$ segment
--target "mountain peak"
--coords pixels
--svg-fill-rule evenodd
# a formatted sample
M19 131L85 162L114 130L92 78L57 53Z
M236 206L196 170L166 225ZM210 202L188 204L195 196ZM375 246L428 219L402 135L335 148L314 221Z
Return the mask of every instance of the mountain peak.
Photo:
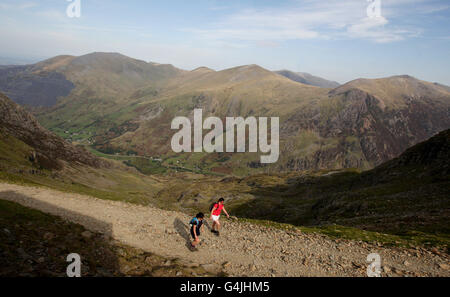
M143 63L147 63L145 61L134 59L119 53L98 52L95 52L76 57L73 61L74 64L81 65L86 65L98 63L116 63L120 61L138 61Z
M129 57L117 52L93 52L84 55L78 56L81 57L91 57L102 58L106 57L119 58L126 58L133 59Z
M383 102L383 105L392 107L405 105L409 102L416 100L421 100L432 97L439 98L449 98L450 93L447 89L429 82L423 81L408 75L399 75L385 78L371 79L362 78L351 81L331 91L330 94L335 95L343 94L352 89L358 89L376 97Z
M234 69L242 71L265 71L270 72L270 71L256 64L249 64L247 65L243 65L231 68L232 69Z
M75 56L67 55L59 55L48 59L38 63L32 66L33 70L39 72L44 71L48 72L49 71L55 71L69 64L76 58Z
M274 72L289 79L293 81L298 82L304 84L320 87L327 88L335 88L339 86L340 86L340 84L336 82L327 80L320 77L314 76L308 73L304 72L295 72L288 70L279 70L281 71L276 71Z
M189 72L194 73L207 73L216 72L216 71L207 67L201 66L203 67L199 67Z
M273 72L255 64L250 64L248 65L244 65L226 69L218 72L220 72L237 73L255 74L264 75L273 75Z
M401 75L393 76L392 77L404 78L408 79L412 78L415 79L415 78L409 75L405 74Z

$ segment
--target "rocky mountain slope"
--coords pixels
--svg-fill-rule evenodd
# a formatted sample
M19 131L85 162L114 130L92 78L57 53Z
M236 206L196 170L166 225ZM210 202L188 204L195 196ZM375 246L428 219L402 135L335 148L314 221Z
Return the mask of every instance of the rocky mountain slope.
M340 187L336 185L336 194L328 193L312 207L314 219L322 224L333 222L339 224L345 224L373 230L395 231L397 232L413 230L448 235L450 231L448 220L450 216L450 166L448 161L450 156L450 130L446 130L426 141L416 145L403 153L399 157L385 163L370 171L366 172L342 182Z
M406 174L410 176L425 177L431 176L438 180L446 180L450 175L450 163L447 161L450 160L450 130L445 130L426 141L418 144L410 148L400 155L399 157L389 161L366 173L367 177L374 175L383 176L384 181L388 181L392 177Z
M28 158L30 162L36 164L38 168L53 169L61 169L63 161L75 164L82 164L95 167L106 166L107 163L94 156L81 147L76 147L43 128L28 112L5 96L0 93L0 133L2 145L2 150L9 154L17 153L18 147L30 149Z
M426 141L407 150L397 158L387 162L367 172L359 173L353 171L333 172L316 172L282 176L256 176L238 180L224 181L231 190L241 184L239 192L250 194L246 203L236 208L235 213L252 218L273 220L301 225L324 226L334 224L355 227L362 229L409 236L428 234L433 235L425 241L431 242L439 238L448 241L450 209L450 168L448 160L450 156L450 130L446 130ZM206 195L199 190L201 196Z
M441 131L450 127L449 109L450 105L450 93L438 86L410 78L397 87L397 77L381 80L388 95L367 89L363 83L354 82L330 91L324 89L296 83L253 65L216 72L189 73L170 81L158 97L143 97L136 110L135 121L139 127L118 137L104 138L97 142L99 149L131 151L141 155L162 156L167 164L177 162L189 167L199 166L217 172L241 175L249 172L288 171L296 170L354 168L369 169L397 156L409 147ZM281 124L280 131L280 160L273 166L260 166L258 154L191 154L177 155L170 152L170 137L175 132L170 130L170 120L179 115L191 117L193 108L203 108L204 117L214 115L223 119L227 116L279 116Z
M441 87L409 77L393 77L379 80L359 80L351 82L331 91L328 98L328 102L318 108L306 111L300 110L289 119L284 127L288 131L296 130L300 133L311 131L321 138L326 140L333 139L338 143L333 146L316 151L311 158L293 158L288 164L288 168L299 169L307 169L317 167L314 162L319 162L319 168L328 168L320 163L330 164L333 159L340 162L339 166L329 166L329 168L343 167L368 168L378 165L397 156L409 147L432 136L437 133L450 127L449 107L450 101L449 93Z
M143 204L150 204L155 193L161 190L163 186L158 179L141 174L136 170L127 166L116 160L107 160L96 156L86 150L84 146L76 146L43 128L28 112L5 96L0 93L0 179L13 183L39 185L58 189L63 191L83 193L113 200L123 200Z

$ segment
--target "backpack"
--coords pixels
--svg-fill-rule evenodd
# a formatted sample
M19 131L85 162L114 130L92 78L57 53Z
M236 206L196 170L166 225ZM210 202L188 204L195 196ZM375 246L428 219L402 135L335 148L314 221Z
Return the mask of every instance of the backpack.
M194 223L195 222L198 227L199 223L199 222L197 218L196 217L192 219L191 218L190 224L189 222L191 229L193 227Z
M219 204L217 202L213 202L210 206L209 210L210 212L215 208L216 204Z

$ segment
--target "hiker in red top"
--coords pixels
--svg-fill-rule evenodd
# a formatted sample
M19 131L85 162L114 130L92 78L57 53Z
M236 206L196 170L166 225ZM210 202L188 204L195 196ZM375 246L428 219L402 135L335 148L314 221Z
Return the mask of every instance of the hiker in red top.
M221 211L223 210L229 219L229 215L226 210L224 206L224 199L222 198L220 198L217 203L214 204L211 209L211 218L213 222L212 224L212 228L211 232L217 234L215 235L219 235L220 225L219 219L220 217Z

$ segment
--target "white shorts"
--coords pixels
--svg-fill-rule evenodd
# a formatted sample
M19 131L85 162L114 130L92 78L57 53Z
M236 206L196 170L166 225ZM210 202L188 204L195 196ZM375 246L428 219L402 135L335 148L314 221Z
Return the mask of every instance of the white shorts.
M220 215L217 216L213 215L212 216L212 220L214 221L218 221L220 217Z

